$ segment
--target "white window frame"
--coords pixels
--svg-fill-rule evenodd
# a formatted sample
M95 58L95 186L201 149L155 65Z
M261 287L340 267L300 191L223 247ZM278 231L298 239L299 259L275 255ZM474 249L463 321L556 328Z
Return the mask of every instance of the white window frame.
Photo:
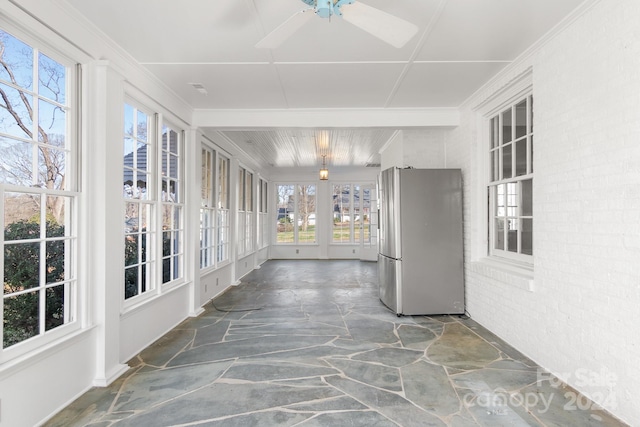
M146 190L144 195L138 195L139 189L133 189L133 198L127 197L128 192L125 185L123 196L123 223L124 227L125 255L123 270L124 279L123 283L122 296L125 306L129 306L150 297L158 287L156 278L158 274L156 266L158 257L158 245L162 245L161 239L158 235L158 213L159 209L158 196L159 190L157 152L158 148L159 118L157 113L136 100L131 98L126 98L123 107L123 115L126 116L127 105L134 109L134 124L137 123L137 111L144 113L148 119L145 155L146 155ZM143 262L139 252L136 264L128 264L126 258L126 243L133 235L137 236L138 250L142 252L142 237L146 238L146 254ZM137 293L127 297L127 270L137 268L139 276L145 268L145 280L143 285L138 275L138 288ZM123 132L123 141L131 136L134 141L143 142L137 138L137 127L133 129L133 135L129 135L126 123ZM145 224L144 233L140 227L140 213L144 208L148 223ZM137 167L137 156L133 155L132 177L142 170ZM130 212L138 212L137 222L128 217ZM129 221L138 229L129 231ZM123 174L130 170L125 166L123 160ZM124 157L128 156L123 151Z
M533 95L532 76L531 69L529 68L513 79L511 83L489 97L474 108L477 114L477 126L479 130L478 161L479 166L478 170L479 176L475 201L477 210L476 220L477 228L481 233L477 242L473 246L472 255L475 260L489 260L496 265L502 265L510 271L518 271L528 276L533 272L534 256L493 249L494 245L493 210L495 201L490 191L491 186L505 183L510 180L503 180L492 182L492 164L490 160L490 152L492 147L491 132L491 118L503 112L508 108L516 105L524 99ZM533 178L532 171L523 176L519 176L511 181L519 181ZM528 156L532 156L532 149L529 145ZM532 157L527 159L532 161Z
M161 226L161 243L158 256L161 261L160 273L163 287L172 286L185 280L185 256L184 252L186 235L184 224L185 215L184 166L185 132L163 117L158 140L158 170L161 172L158 177L159 183L158 188L160 205L158 222ZM164 139L165 130L169 136L171 131L176 135L175 150L172 149L170 141L165 144ZM169 254L164 253L165 234L169 234ZM164 269L168 260L170 277L168 281L164 281L165 273ZM165 213L168 213L169 221L164 218ZM173 188L173 192L164 190ZM172 159L176 160L173 166Z
M258 240L259 238L258 247L259 249L263 249L269 245L269 227L267 227L268 215L268 183L264 178L259 178L258 195L258 216Z
M255 176L254 172L240 164L238 168L237 195L237 204L238 208L236 213L237 223L237 236L236 240L237 244L236 253L238 258L244 257L251 254L255 251L255 212L255 193L254 184Z
M215 238L217 234L216 230L217 220L216 215L217 211L216 206L216 194L214 190L216 181L216 151L202 143L201 148L201 161L202 165L201 184L200 228L200 269L205 270L216 266L216 243Z
M216 261L214 265L218 268L231 263L230 243L231 235L231 212L230 208L231 198L231 171L230 167L231 163L230 156L225 156L217 152L215 174L215 200L217 209L216 214L216 227L217 233L215 237L216 247L215 257ZM222 171L226 175L224 180L220 178ZM223 171L223 164L225 166Z
M360 221L362 221L364 213L363 199L362 195L365 188L372 187L375 189L375 183L367 182L330 182L330 195L331 199L329 199L331 216L331 235L330 244L338 246L343 245L348 245L359 244L364 241L364 228L360 222L359 230L360 234L358 239L356 239L356 223L355 218L356 212L355 199L356 187L360 197L360 204L359 208ZM335 186L349 186L349 212L347 215L349 219L349 240L337 242L333 240L334 222L335 217L334 210L334 206L335 204L333 199Z
M299 188L313 186L316 198L314 215L316 216L316 225L317 223L318 184L315 182L280 182L275 184L276 210L276 219L279 215L280 204L280 195L279 188L282 186L293 186L293 205L294 207L292 219L285 210L285 215L289 217L289 219L293 225L293 242L278 242L278 228L280 220L275 221L275 238L273 244L276 245L318 245L318 231L316 226L313 241L301 241L299 237L300 226L299 223L299 197L300 193Z
M80 119L78 106L79 68L76 62L20 31L2 23L2 30L26 44L33 49L34 65L33 81L37 81L38 54L41 53L65 68L65 102L56 106L65 110L65 188L59 190L43 188L39 186L26 187L21 185L0 184L0 213L5 216L4 196L5 192L15 192L27 194L43 200L48 196L58 196L65 197L65 236L55 239L47 237L42 219L40 238L30 239L28 243L39 243L41 255L46 248L46 243L56 240L65 241L65 258L64 262L65 278L63 282L56 282L56 286L65 286L64 309L64 323L48 331L43 328L44 316L39 319L39 333L4 349L4 322L0 322L0 366L6 362L42 348L62 339L82 327L79 316L82 311L80 293L79 272L79 200L80 192L78 140L77 125ZM39 290L41 304L40 315L45 309L42 305L45 290L53 285L46 283L45 267L41 265L37 288L31 288L27 291ZM34 151L40 145L37 138L38 133L36 129L37 119L33 119L34 128L32 133L36 138L20 140L33 145ZM40 99L37 83L28 90L20 88L23 92ZM0 299L0 316L4 319L4 299L11 294L4 294ZM46 219L46 209L41 201L40 217ZM0 249L4 255L4 233L0 240ZM37 117L38 102L34 104L34 118ZM4 267L0 273L4 284ZM6 135L15 140L16 136ZM11 86L10 82L2 81Z

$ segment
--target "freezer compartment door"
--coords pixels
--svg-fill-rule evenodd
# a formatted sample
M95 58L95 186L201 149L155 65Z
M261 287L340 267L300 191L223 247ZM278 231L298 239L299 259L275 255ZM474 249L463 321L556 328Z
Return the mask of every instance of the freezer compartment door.
M379 284L379 296L381 301L396 314L402 314L402 309L400 305L401 301L399 293L399 286L401 261L378 254L378 268L379 272L378 276Z
M399 168L390 168L381 172L380 177L380 192L379 196L380 208L379 222L380 226L379 241L379 252L387 257L399 259L402 258L400 240L400 229L399 214L400 203L399 198L400 194L397 190L399 183Z

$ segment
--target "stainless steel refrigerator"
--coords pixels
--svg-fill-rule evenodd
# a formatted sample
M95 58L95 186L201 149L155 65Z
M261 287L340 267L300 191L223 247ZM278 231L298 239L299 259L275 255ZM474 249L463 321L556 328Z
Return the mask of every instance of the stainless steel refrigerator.
M457 169L410 169L390 168L381 172L379 184L380 198L380 226L378 263L380 300L398 315L464 314L465 310L463 266L462 195L461 171Z

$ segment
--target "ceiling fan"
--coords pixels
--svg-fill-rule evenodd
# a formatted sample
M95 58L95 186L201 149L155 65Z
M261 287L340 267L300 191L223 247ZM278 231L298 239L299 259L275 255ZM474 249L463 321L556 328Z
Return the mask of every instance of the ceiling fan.
M311 7L303 10L295 14L267 35L256 44L256 48L266 48L273 49L279 46L305 24L314 14L320 17L329 19L334 15L342 17L346 21L365 31L396 48L401 48L417 33L418 27L412 23L355 0L300 0Z

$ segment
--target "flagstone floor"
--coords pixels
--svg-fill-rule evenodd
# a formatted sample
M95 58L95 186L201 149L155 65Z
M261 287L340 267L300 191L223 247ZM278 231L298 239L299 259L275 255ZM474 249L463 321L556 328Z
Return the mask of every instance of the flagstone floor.
M454 316L397 316L386 309L378 299L376 263L353 261L295 261L269 261L243 278L242 282L207 304L201 317L188 319L128 362L132 369L108 388L93 388L49 421L46 426L229 426L396 426L624 426L612 416L585 403L571 388L557 384L534 363L469 318Z

